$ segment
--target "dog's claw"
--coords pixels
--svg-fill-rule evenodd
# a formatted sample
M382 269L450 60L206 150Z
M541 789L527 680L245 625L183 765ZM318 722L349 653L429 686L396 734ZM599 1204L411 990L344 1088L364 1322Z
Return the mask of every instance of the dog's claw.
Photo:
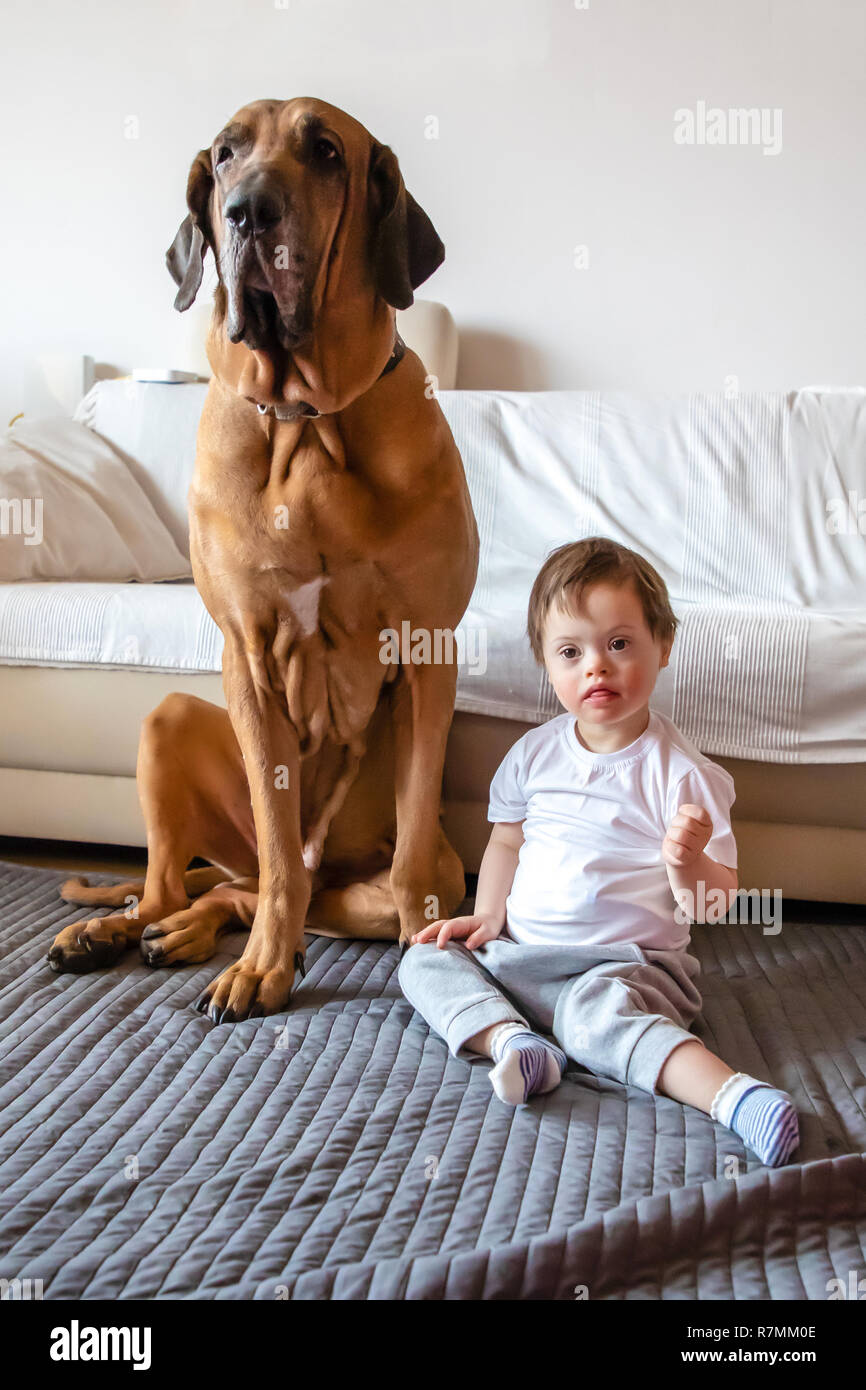
M194 1007L199 1013L203 1013L208 1006L209 1002L209 998L207 994L202 994L196 1002L195 1001Z
M306 972L304 957L303 953L299 951L295 952L294 962L295 968L300 974L302 978L305 978Z

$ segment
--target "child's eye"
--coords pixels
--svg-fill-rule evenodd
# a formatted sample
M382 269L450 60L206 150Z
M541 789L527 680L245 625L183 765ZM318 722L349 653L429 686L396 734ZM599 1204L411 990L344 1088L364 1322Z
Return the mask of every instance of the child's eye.
M576 653L576 648L572 647L567 647L569 648L562 649L560 655L567 658L571 654Z
M612 639L611 645L613 646L616 643L621 643L624 645L615 649L618 650L624 650L628 643L628 639L620 638Z

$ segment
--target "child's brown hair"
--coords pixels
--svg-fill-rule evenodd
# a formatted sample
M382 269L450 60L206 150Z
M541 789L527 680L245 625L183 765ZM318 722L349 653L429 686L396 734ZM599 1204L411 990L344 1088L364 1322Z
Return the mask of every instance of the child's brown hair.
M527 632L534 657L540 665L544 665L543 644L544 623L553 605L579 609L586 589L602 581L624 587L631 582L641 603L647 624L654 638L665 642L674 638L678 622L671 608L666 584L653 566L638 553L606 537L596 536L561 546L548 555L533 585L529 602Z

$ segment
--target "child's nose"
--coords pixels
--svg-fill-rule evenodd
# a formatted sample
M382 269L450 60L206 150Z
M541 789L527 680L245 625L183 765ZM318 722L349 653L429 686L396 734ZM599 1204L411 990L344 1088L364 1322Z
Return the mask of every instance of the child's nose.
M587 678L591 678L599 674L607 673L603 655L599 653L597 654L588 654L585 674Z

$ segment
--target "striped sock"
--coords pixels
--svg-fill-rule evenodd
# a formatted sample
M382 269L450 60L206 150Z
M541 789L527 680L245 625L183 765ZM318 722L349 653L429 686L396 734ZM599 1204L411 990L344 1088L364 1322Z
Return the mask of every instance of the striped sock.
M799 1129L797 1111L787 1093L742 1073L737 1073L723 1084L713 1102L710 1114L735 1132L767 1167L777 1167L785 1164L799 1144Z
M501 1025L491 1037L491 1051L495 1064L489 1075L495 1093L504 1102L511 1105L525 1104L533 1094L544 1094L557 1087L567 1064L566 1055L553 1043L536 1034L526 1025L515 1022Z

